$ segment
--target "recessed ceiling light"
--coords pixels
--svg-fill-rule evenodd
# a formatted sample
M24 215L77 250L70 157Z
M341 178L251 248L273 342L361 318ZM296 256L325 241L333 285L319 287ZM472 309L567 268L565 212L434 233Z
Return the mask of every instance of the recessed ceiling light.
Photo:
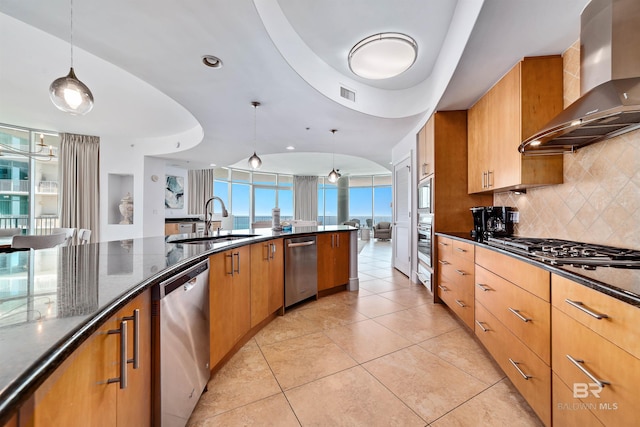
M223 64L222 60L215 56L211 55L205 55L202 57L202 61L206 66L217 69L222 67L224 65Z
M211 168L212 167L215 167L217 165L214 163L210 163Z
M286 149L289 150L295 150L295 147L293 146L287 146Z
M349 67L353 73L363 78L375 80L390 78L399 75L411 67L415 62L417 55L417 44L414 39L406 35L398 33L381 33L366 38L357 43L350 51L348 57Z

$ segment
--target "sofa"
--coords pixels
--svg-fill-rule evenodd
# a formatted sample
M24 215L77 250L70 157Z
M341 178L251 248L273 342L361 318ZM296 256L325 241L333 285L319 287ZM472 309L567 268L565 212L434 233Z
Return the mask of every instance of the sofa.
M387 240L391 239L392 226L390 222L384 222L384 221L376 224L373 229L374 234L374 238L383 240Z

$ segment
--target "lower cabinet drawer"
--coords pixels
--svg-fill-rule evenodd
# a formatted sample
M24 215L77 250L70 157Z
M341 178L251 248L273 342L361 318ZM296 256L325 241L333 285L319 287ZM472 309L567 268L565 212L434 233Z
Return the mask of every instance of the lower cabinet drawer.
M476 301L475 310L476 320L475 333L512 382L546 426L551 426L551 369L534 353L527 347L514 335L486 308L480 303Z
M440 298L470 329L474 329L474 298L473 287L466 286L448 279L447 277L441 277L439 282L437 291Z
M551 365L550 336L550 304L546 301L481 267L477 265L475 273L476 291L475 298L487 308L513 333L519 338L547 364Z
M640 361L630 354L554 307L552 311L552 365L554 371L562 381L574 391L576 395L594 414L606 426L625 426L638 425L640 386Z
M591 405L582 402L578 399L574 397L574 391L570 388L554 373L552 375L552 393L553 425L565 427L581 427L604 426L593 413L590 408Z

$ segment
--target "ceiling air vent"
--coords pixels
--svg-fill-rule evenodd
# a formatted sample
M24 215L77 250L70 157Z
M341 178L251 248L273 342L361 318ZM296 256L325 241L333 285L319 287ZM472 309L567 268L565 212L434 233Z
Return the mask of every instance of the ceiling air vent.
M353 91L341 86L340 89L340 96L344 98L353 102L355 102L355 97L356 93Z

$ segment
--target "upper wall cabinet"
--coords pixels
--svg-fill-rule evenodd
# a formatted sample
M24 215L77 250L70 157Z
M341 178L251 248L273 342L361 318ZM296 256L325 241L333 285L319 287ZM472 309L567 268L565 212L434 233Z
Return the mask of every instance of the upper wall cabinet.
M562 167L563 163L562 155L544 156L524 156L518 150L519 143L537 131L561 111L563 106L563 65L561 56L527 57L517 64L468 111L468 193L492 192L562 183L563 175Z
M433 120L429 120L417 135L418 155L419 166L418 177L419 181L434 173L434 161L435 163L434 154L435 130Z

